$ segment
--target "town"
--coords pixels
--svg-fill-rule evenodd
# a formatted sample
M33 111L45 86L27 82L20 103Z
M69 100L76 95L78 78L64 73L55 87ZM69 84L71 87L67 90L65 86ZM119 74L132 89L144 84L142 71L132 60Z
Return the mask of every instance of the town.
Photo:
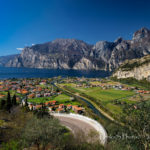
M110 97L107 96L105 101L113 100L111 105L118 105L119 103L123 104L127 102L129 102L133 103L139 101L140 101L142 97L144 100L148 100L150 97L150 90L146 90L136 86L131 86L117 82L115 82L109 79L91 78L73 78L69 77L71 78L62 78L40 79L36 78L30 79L13 79L1 80L0 83L0 99L6 99L8 90L12 96L16 94L16 99L19 104L25 105L25 100L29 101L28 102L28 106L30 110L37 110L41 108L42 108L43 103L51 113L73 113L84 114L85 110L84 106L72 96L69 96L57 87L56 88L55 84L60 86L58 87L68 87L73 90L77 89L80 94L80 89L82 93L87 94L86 92L90 92L90 90L92 90L96 89L96 95L98 91L100 95L101 90L103 90L103 92L111 92L106 94L110 94ZM120 109L115 106L116 108L111 112L115 112L120 111ZM115 97L112 96L115 91L115 94L120 94L120 96L115 95ZM119 99L123 99L122 100L120 103ZM135 108L137 108L135 103L134 109ZM124 99L124 98L128 97L128 99ZM109 108L108 106L109 111L111 111Z
M69 96L65 94L53 85L51 84L51 80L49 79L12 79L14 80L8 79L10 80L1 80L0 83L0 99L6 99L8 90L12 96L15 95L16 95L16 102L24 106L25 104L25 100L29 101L28 102L28 106L30 110L37 110L41 108L43 104L48 108L49 112L53 113L55 112L60 113L64 113L64 112L68 113L69 112L81 114L84 113L85 110L82 106L81 108L81 104L74 99L75 98Z

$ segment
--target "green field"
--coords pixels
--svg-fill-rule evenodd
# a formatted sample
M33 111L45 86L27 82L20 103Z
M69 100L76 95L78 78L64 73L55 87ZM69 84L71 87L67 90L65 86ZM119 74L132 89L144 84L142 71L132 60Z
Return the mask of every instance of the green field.
M99 87L94 87L92 88L79 88L78 90L84 93L89 96L93 97L94 98L101 101L104 107L105 107L113 113L116 114L118 114L122 112L121 106L119 105L120 106L113 104L113 100L118 100L123 101L123 99L121 98L123 98L134 95L134 92L130 91L126 91L111 89L104 90ZM126 101L127 103L127 100Z
M77 93L81 94L84 93L84 94L93 98L98 101L108 110L112 113L115 114L120 115L122 112L123 105L122 102L128 103L129 104L136 103L136 101L130 101L129 98L133 96L134 94L135 96L135 92L133 91L126 91L114 89L103 89L100 87L92 87L88 88L80 87L76 87L76 85L74 84L63 84L63 86L65 86L70 87L67 89L70 89ZM121 104L116 105L115 103L114 105L114 100L116 100L120 102Z
M126 91L111 89L104 90L99 87L95 87L91 88L79 88L78 90L84 93L97 99L101 99L99 100L106 102L106 101L110 101L116 99L118 99L132 95L134 95L134 92L130 91Z
M68 96L64 94L61 94L61 95L50 97L42 97L30 99L28 99L28 102L37 103L37 104L41 103L45 103L46 101L50 101L54 100L57 101L57 104L62 104L69 105L67 104L75 105L79 105L81 104L77 101L72 100L71 97Z
M85 93L85 94L93 97L97 99L100 99L101 101L105 101L104 102L113 100L123 98L134 95L136 93L132 91L127 91L112 89L108 89L104 90L100 87L82 88L84 87L76 87L75 84L62 84L65 86L70 87L68 88L72 89L77 92L81 93Z
M56 100L59 104L63 104L68 105L68 104L75 105L79 105L81 104L77 101L73 100L70 99L73 99L69 96L64 94L62 94L58 96L53 99L54 100Z
M28 102L37 103L35 104L44 103L47 101L53 100L49 97L40 97L36 98L28 99Z

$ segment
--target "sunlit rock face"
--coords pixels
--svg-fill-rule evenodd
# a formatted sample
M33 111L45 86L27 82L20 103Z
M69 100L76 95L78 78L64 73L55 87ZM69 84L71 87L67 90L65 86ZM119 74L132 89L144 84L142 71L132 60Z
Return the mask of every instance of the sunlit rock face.
M140 41L146 38L149 38L150 31L146 28L141 28L140 30L136 31L133 35L133 40L136 41Z
M148 79L146 80L150 81L150 55L146 55L148 56L145 56L141 58L131 60L127 60L113 73L113 77L117 77L118 79L129 78L136 78L137 80Z
M148 54L150 54L150 32L149 30L145 28L141 28L140 30L136 31L133 35L133 39L131 40L124 40L123 38L119 38L113 42L101 41L98 42L94 45L87 44L86 42L80 40L72 39L57 39L51 42L48 42L43 44L39 44L29 47L25 47L21 54L9 60L5 65L5 66L12 67L24 67L35 68L66 69L77 69L88 70L92 69L99 70L105 70L112 71L119 67L125 60L130 60L136 58L140 58Z

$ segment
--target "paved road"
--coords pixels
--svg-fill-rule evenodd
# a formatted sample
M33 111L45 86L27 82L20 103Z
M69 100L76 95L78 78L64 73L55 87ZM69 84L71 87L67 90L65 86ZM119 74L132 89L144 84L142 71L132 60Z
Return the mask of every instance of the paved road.
M82 132L83 133L87 133L85 134L91 133L89 132L93 130L96 131L94 127L91 125L83 121L73 118L71 118L63 116L56 116L56 118L58 118L62 124L70 129L71 129L72 132L76 134L78 134Z
M100 140L103 145L106 144L107 140L107 134L105 130L101 124L100 124L96 121L92 119L81 115L73 114L64 114L54 113L56 114L52 114L57 118L58 118L62 124L70 129L74 134L76 136L80 135L81 136L87 135L92 132L96 136L93 136L92 141L96 139L96 140ZM89 140L88 138L87 140Z

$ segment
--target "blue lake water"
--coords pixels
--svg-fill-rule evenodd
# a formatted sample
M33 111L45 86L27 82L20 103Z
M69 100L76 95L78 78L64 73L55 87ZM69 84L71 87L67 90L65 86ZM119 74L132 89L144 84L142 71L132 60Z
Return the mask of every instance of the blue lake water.
M54 69L41 69L25 68L14 68L0 67L0 79L15 78L48 78L60 76L65 77L86 77L91 78L102 77L106 77L110 75L110 73L105 71L101 71L89 70L88 71L82 70L74 70L68 69L70 70Z

